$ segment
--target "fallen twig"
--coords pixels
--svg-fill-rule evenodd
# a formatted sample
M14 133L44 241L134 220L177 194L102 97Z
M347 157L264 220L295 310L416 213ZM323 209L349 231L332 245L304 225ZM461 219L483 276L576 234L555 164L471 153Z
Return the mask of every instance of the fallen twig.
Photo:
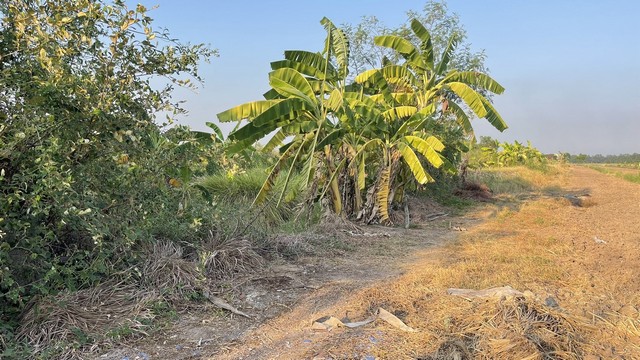
M450 215L447 213L435 213L427 216L426 219L428 221L433 221L439 218L444 217Z
M205 290L204 292L203 290L203 295L212 303L216 306L223 309L227 310L235 314L248 318L252 318L251 316L237 309L226 302L222 299L216 296L210 294L209 291Z

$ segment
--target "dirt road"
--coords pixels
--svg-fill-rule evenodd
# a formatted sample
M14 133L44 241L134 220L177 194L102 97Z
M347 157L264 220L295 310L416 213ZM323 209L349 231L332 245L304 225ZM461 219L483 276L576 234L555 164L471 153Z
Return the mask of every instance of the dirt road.
M640 186L581 167L571 167L558 186L544 188L525 203L498 203L468 216L487 220L461 234L455 243L423 250L391 272L399 275L373 282L334 284L328 283L302 297L283 314L246 333L232 345L222 350L210 359L412 359L531 358L640 359L640 343ZM468 300L447 295L447 288L468 288L481 289L505 285L533 293L525 302L526 315L520 302L512 318L506 313L507 299ZM391 312L418 332L404 332L381 321L353 329L341 327L328 331L311 329L315 320L328 316L358 321L372 316L381 307ZM572 205L568 197L585 194L583 207ZM553 335L548 339L530 329L545 322L543 330ZM365 265L373 271L386 265L373 262ZM523 314L531 318L526 324ZM502 320L496 320L496 314L501 314Z
M496 200L462 216L439 216L450 211L422 201L413 205L413 221L418 225L410 230L370 227L361 232L330 226L320 232L343 233L343 239L324 249L325 233L315 254L271 266L256 274L233 280L228 301L250 315L251 319L235 316L214 307L186 309L179 315L179 320L164 331L129 347L124 347L99 355L97 359L317 359L442 359L640 359L640 186L584 167L567 167L548 176L528 171L528 180L537 190L498 195ZM345 322L354 322L374 318L381 308L389 312L416 332L404 331L380 319L356 328L337 327L330 330L313 329L313 324L332 316ZM448 288L483 289L510 286L524 295L504 298L466 298L448 295ZM306 243L293 235L280 241L304 247Z

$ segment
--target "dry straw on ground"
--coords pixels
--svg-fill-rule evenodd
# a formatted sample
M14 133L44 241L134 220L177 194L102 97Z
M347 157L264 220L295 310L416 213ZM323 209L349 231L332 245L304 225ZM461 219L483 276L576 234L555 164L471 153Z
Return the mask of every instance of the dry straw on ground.
M153 314L149 311L150 303L158 299L157 293L143 290L135 286L119 282L106 282L97 287L70 293L65 292L51 298L34 300L27 311L23 313L18 336L34 347L34 357L48 350L55 349L60 352L55 357L59 359L84 359L83 352L97 351L101 347L115 340L119 340L120 335L135 336L146 335L149 321L153 318ZM76 349L72 347L71 340L75 340Z
M196 292L202 282L203 278L196 262L185 258L183 252L183 248L179 245L169 241L159 241L151 245L151 249L142 269L142 282L144 287L157 291L165 296L168 300L178 300L184 297L185 294Z
M496 185L495 201L465 217L488 220L471 228L454 242L442 247L428 249L406 263L404 275L359 291L344 293L327 289L327 307L319 314L313 314L318 306L303 304L293 310L299 317L310 312L309 318L329 314L348 316L353 321L369 318L379 306L387 309L418 332L414 333L401 332L381 324L370 324L358 329L337 329L317 335L304 347L293 347L286 352L276 350L279 346L310 338L308 324L297 333L286 331L261 345L250 341L251 346L283 359L313 358L320 359L354 358L446 360L487 359L636 359L640 353L640 283L637 279L640 267L637 256L640 246L637 241L640 195L637 186L619 181L612 187L610 180L585 169L575 169L569 179L564 169L552 169L552 175L537 173L527 169L506 169L506 175L496 174L492 178ZM465 299L447 294L447 288L486 289L506 285L530 295L487 299ZM574 206L562 195L590 193L594 206ZM267 329L282 325L282 321L274 321Z
M523 297L515 297L501 300L497 303L486 303L481 305L474 317L463 320L469 323L464 328L463 332L477 334L477 339L475 347L471 353L486 358L542 359L546 358L563 359L582 359L581 347L583 343L583 337L572 319L567 315L552 309L532 299L527 299Z
M220 236L211 231L208 238L203 246L203 250L200 256L204 269L204 274L210 279L220 279L229 278L237 274L251 271L263 263L262 257L254 251L252 242L242 237L231 236L227 237Z
M240 238L221 242L210 241L208 250L202 253L203 262L199 263L197 254L186 256L183 247L170 241L160 240L149 246L147 259L139 271L141 281L108 281L96 287L75 292L65 292L46 298L35 298L23 314L18 337L33 346L33 358L53 352L58 359L85 359L88 353L95 352L112 344L145 335L154 318L152 306L160 301L181 302L188 296L205 290L205 272L211 278L227 277L240 271L246 271L261 263L261 258L252 250L249 242Z

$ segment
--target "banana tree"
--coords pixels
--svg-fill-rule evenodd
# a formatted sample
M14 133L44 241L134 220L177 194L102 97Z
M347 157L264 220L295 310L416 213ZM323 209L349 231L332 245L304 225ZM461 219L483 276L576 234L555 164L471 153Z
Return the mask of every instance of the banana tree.
M357 214L357 218L367 223L378 221L382 223L389 223L389 205L394 202L399 203L403 201L406 186L414 181L420 184L425 184L434 180L424 166L420 156L430 165L437 168L442 165L443 161L439 153L444 149L444 145L434 136L417 129L423 127L428 115L420 112L405 122L411 126L402 126L386 137L372 139L361 146L361 151L366 153L366 158L375 159L376 174L375 181L368 189L366 202ZM361 157L354 157L364 163L365 156ZM360 163L359 167L366 167Z
M429 134L429 129L434 129L436 114L453 115L460 127L471 136L473 132L467 109L478 117L487 119L493 126L502 131L507 127L502 118L483 94L487 92L502 93L505 89L488 76L477 72L464 72L446 69L457 42L455 38L451 39L440 60L435 60L430 34L420 22L413 20L410 27L421 42L419 48L401 36L379 36L374 39L376 44L396 51L405 61L401 64L387 64L382 68L368 70L356 76L355 80L369 96L386 119L386 136L371 139L362 146L362 151L377 152L378 164L376 182L367 192L367 202L357 216L367 222L377 220L385 223L389 218L388 209L389 203L402 201L405 186L415 180L420 185L433 180L422 163L437 168L447 162L452 169L452 164L439 153L445 148L438 138ZM450 141L447 145L457 153L465 149L464 142Z
M458 119L465 120L463 108L453 103L459 98L479 116L483 116L496 123L498 128L507 128L488 102L472 88L481 86L497 93L502 91L500 86L485 75L451 71L444 75L453 44L439 63L434 65L432 48L426 30L414 21L413 28L424 42L420 51L408 41L398 37L378 37L376 42L396 50L406 59L405 63L367 71L357 76L355 84L346 85L349 49L344 33L325 18L321 22L327 31L324 52L286 51L284 60L271 63L272 71L269 75L270 90L265 95L265 100L247 103L218 114L220 121L248 121L228 138L235 143L228 150L232 152L246 148L271 133L276 132L263 149L270 151L279 147L280 156L256 198L256 203L266 200L278 175L285 176L285 184L278 198L278 203L282 200L290 177L297 172L304 174L303 186L317 189L313 198L330 199L333 212L354 217L366 222L389 222L389 204L402 201L406 186L434 181L427 169L440 167L444 162L440 153L444 148L443 143L428 130L438 110L459 109ZM451 107L446 105L449 94L453 94Z
M277 199L277 205L281 202L286 192L289 181L294 173L300 171L304 174L303 187L309 187L314 180L317 170L336 171L331 147L339 138L342 131L337 121L345 110L343 95L347 75L349 51L348 42L343 32L325 17L321 22L327 32L324 49L320 54L306 51L286 51L284 60L271 63L272 70L269 74L269 82L271 89L264 95L265 99L240 105L218 114L218 119L223 122L240 121L247 120L246 124L230 134L228 139L234 142L229 148L229 152L236 152L248 147L275 131L275 135L267 143L264 150L269 151L279 147L280 155L255 199L254 204L267 200L276 179L281 173L285 178L285 184ZM337 181L333 179L324 183L331 195L334 211L339 214L342 210ZM319 176L327 180L331 176Z
M403 104L416 107L418 110L433 105L438 105L442 114L454 116L459 124L469 135L473 135L473 128L467 110L479 118L484 118L497 129L503 131L508 127L502 118L485 95L487 93L501 94L505 89L488 75L474 71L460 71L448 68L451 56L457 44L458 40L455 36L451 38L439 61L436 61L429 31L419 21L414 19L410 22L412 30L421 43L418 47L411 43L408 39L394 35L378 36L374 38L375 44L394 50L405 60L401 65L390 64L380 69L374 69L364 72L356 77L356 81L360 83L381 84L380 77L384 78L394 98L402 100Z

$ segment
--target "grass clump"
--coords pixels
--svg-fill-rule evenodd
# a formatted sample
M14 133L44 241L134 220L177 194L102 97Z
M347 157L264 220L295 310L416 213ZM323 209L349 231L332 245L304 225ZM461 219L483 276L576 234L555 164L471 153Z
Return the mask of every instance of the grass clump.
M266 168L254 167L233 175L225 173L219 173L201 178L196 183L205 189L214 197L218 200L226 202L237 201L252 201L258 193L264 182L267 176Z
M255 246L249 239L241 237L227 236L223 236L218 233L211 231L208 237L202 246L202 250L200 254L200 261L202 265L204 274L210 279L219 279L228 278L238 273L247 272L251 271L263 263L263 258L254 250Z
M196 186L206 192L214 203L222 205L227 212L245 213L250 216L263 227L275 229L293 219L299 209L299 205L306 191L301 185L303 177L299 174L292 176L285 190L285 180L282 175L277 178L272 191L272 195L260 204L253 204L254 200L261 189L267 177L268 169L264 167L254 167L232 175L225 173L218 173L200 178L196 182ZM282 192L282 198L279 197Z
M622 177L624 180L635 183L640 184L640 173L636 174L623 174Z
M178 301L185 298L186 295L198 291L203 281L203 277L198 267L198 263L187 258L184 253L183 247L170 241L162 240L153 243L142 268L142 282L144 287L160 292L164 297L170 301Z
M530 193L545 189L559 188L559 186L564 180L565 170L560 166L547 165L544 170L536 169L526 166L522 166L498 168L485 168L471 172L468 177L470 181L482 184L486 184L493 193L497 195L518 195Z
M496 194L516 194L529 192L534 189L534 185L523 176L513 171L509 171L503 168L502 169L494 168L488 168L480 171L475 171L470 174L469 179L475 182L485 184Z
M55 296L41 299L35 298L23 314L17 335L18 340L30 345L30 358L82 359L87 352L97 351L113 342L146 335L154 316L150 305L159 299L157 292L144 290L133 284L121 281L109 281L95 287L74 292L62 292Z
M445 178L443 177L434 183L427 185L424 191L418 193L418 197L423 196L434 200L440 205L460 211L467 209L475 203L472 199L456 195L460 185L457 177L451 177Z

